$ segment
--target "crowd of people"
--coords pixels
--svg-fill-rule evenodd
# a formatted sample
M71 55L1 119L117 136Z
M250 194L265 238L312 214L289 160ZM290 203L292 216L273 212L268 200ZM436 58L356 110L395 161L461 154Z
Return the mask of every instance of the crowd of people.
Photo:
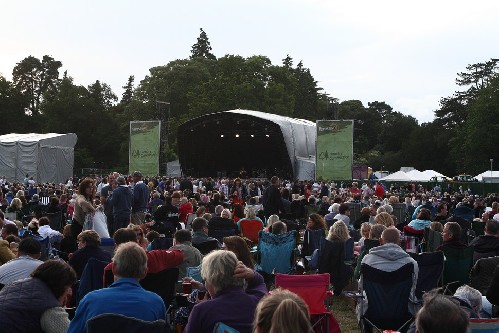
M413 283L407 310L416 317L414 329L420 332L465 332L469 318L491 317L499 303L499 284L493 283L485 295L467 285L461 286L451 297L427 293L422 307L411 307L418 302L414 293L418 277L418 263L407 254L409 232L417 233L428 228L440 234L442 242L438 250L473 247L474 261L499 255L499 194L474 194L467 191L443 192L441 187L421 184L387 185L380 182L348 183L270 179L236 179L145 177L138 170L129 176L115 172L104 176L72 177L64 184L41 184L28 177L22 182L9 182L4 176L0 182L0 225L2 232L0 249L0 332L84 332L90 319L105 313L113 313L148 321L165 320L167 307L161 297L142 288L140 282L145 276L178 266L180 279L195 287L188 306L179 307L174 324L185 332L212 332L219 327L245 332L312 332L307 306L297 295L285 290L268 291L267 277L258 270L250 248L258 243L258 230L275 234L283 234L293 230L299 231L298 250L309 274L320 251L304 234L314 231L327 241L345 244L353 238L354 267L348 276L354 276L362 293L363 281L360 267L364 264L385 272L393 272L407 264L412 265ZM103 289L91 291L81 297L75 294L75 281L80 279L91 258L103 263ZM460 309L453 320L435 317L432 308L453 309ZM470 240L471 223L483 223L484 234ZM203 283L197 282L187 275L188 268L200 266ZM370 306L365 298L357 304L359 321ZM114 239L115 251L111 253L101 247L103 239ZM44 240L56 258L42 261ZM61 219L60 228L51 229L51 220L57 214ZM77 306L74 318L69 318L66 306ZM393 213L396 205L404 205L403 215ZM255 226L256 234L246 231L250 221ZM340 294L344 286L338 287L332 278L335 293ZM358 214L352 214L352 204L359 208ZM495 281L499 281L499 265L495 271ZM458 214L464 207L470 216ZM29 310L29 318L20 315ZM180 283L176 292L183 292Z

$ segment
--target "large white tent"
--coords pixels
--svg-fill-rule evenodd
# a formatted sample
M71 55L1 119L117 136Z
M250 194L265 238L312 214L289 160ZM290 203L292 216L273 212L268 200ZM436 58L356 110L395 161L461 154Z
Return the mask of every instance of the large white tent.
M409 181L418 182L427 182L431 181L433 177L443 177L448 178L440 173L433 170L420 171L416 169L414 169L407 172L402 171L398 171L385 177L380 179L384 181L395 181L406 182L404 181L411 182Z
M391 174L387 176L380 179L380 180L385 181L395 181L406 182L411 181L411 179L405 172L401 171L397 171L397 172Z
M420 171L416 169L414 169L406 173L407 175L411 180L412 181L421 181L425 182L430 180L431 177L430 177L423 172Z
M475 177L478 181L481 181L489 183L499 183L499 171L492 171L488 170L480 174Z
M73 175L74 157L74 147L77 141L77 137L75 133L63 134L50 133L42 134L29 133L27 134L17 134L13 133L0 136L0 176L6 176L8 181L22 181L26 175L33 176L36 182L47 182L58 183L65 182L67 178Z

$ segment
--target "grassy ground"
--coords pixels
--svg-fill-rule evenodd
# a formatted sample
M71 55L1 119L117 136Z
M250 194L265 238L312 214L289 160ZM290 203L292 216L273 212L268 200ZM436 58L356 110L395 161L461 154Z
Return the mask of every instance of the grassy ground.
M332 311L334 315L340 326L342 333L360 333L356 317L355 309L354 300L346 296L342 295L333 296L333 300ZM343 290L355 291L358 289L357 282L353 282Z
M333 296L333 301L332 310L334 315L336 319L339 323L342 333L361 333L357 323L354 305L354 301L351 299L343 295L339 296Z

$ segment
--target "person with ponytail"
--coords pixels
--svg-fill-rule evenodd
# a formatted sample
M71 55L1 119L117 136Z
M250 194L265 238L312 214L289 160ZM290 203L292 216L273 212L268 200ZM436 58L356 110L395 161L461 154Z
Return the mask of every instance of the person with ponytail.
M292 292L284 289L274 289L272 293L266 296L259 302L257 306L253 325L254 333L309 333L313 332L310 320L308 308L305 302L299 296Z

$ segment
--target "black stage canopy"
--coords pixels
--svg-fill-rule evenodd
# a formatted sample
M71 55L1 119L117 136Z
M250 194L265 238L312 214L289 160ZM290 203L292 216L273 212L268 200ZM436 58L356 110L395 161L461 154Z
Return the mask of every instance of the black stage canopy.
M276 175L290 179L296 177L306 168L311 169L303 161L313 161L315 157L316 129L315 123L306 120L290 118L258 111L242 110L233 110L201 116L190 120L179 126L177 136L179 160L183 174L197 177L208 176L239 176L242 169L248 177L269 177Z

